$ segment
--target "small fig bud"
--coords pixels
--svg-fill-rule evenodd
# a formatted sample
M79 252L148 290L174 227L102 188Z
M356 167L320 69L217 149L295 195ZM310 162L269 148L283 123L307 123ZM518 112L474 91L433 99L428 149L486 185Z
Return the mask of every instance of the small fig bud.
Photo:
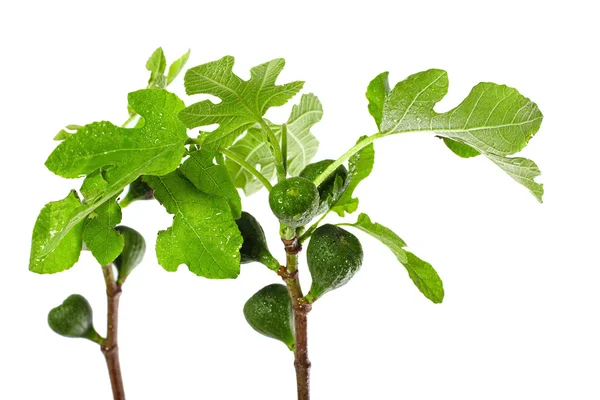
M76 294L70 296L59 306L51 310L48 315L48 323L51 329L58 334L66 337L75 338L86 338L92 340L98 336L93 326L93 314L91 306L83 296Z
M120 255L115 259L114 264L118 271L118 282L123 283L132 270L141 263L145 253L146 245L144 238L138 231L126 226L118 226L114 228L123 236L124 242L124 247Z

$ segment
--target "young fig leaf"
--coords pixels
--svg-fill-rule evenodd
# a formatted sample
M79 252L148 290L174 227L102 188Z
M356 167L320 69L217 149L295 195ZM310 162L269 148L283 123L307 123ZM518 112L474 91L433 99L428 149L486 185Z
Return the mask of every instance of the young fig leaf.
M297 176L316 154L319 142L309 130L321 119L323 112L321 103L314 94L302 94L299 104L293 106L290 116L285 124L287 128L287 171L290 176ZM275 159L263 137L262 129L257 125L247 130L246 134L234 143L229 149L253 166L259 165L261 173L270 181L275 177ZM264 186L250 173L232 160L227 160L227 166L234 180L236 187L243 189L246 195L251 195L259 190ZM266 121L278 140L282 140L282 125L272 124Z
M316 229L312 235L307 250L307 262L312 278L312 284L307 299L312 302L319 298L324 294L346 284L360 268L363 260L363 250L360 241L351 233L337 226L326 224Z
M241 263L259 262L271 269L277 271L281 264L273 257L269 251L266 241L265 235L262 227L256 219L250 214L242 211L240 219L235 220L243 239L243 244L240 250L241 259Z
M222 197L228 202L234 219L240 218L241 214L241 201L240 196L225 166L217 164L213 161L216 157L216 153L202 149L189 153L189 158L184 162L180 169L183 174L198 190L208 194Z
M124 242L124 246L122 251L114 261L114 264L118 272L118 282L122 284L134 268L140 264L144 256L146 248L146 244L142 235L132 228L120 225L114 229L122 236Z
M318 214L320 214L326 211L331 203L335 203L339 198L342 192L344 183L347 181L348 171L344 165L341 165L335 169L333 173L322 182L317 188L319 192L320 202ZM334 160L324 160L307 165L298 175L312 181L320 175L328 166L334 162ZM336 190L335 180L339 178L342 182Z
M164 231L159 232L156 244L156 252L159 264L169 271L176 271L180 264L187 264L191 272L197 275L213 279L237 278L240 271L240 251L243 240L231 213L230 207L222 197L208 195L200 191L177 170L165 176L144 176L145 181L155 190L155 197L174 217L172 226Z
M253 329L265 336L279 340L286 344L289 349L293 350L295 341L294 336L294 328L292 304L287 288L283 285L279 284L273 284L263 288L252 296L246 303L243 310L246 320Z
M390 90L388 79L388 71L380 74L369 83L366 95L368 102L368 108L369 112L374 118L378 128L380 127L383 114L383 108L385 100Z
M487 82L477 84L463 101L456 108L444 113L437 113L433 107L446 95L448 88L448 78L445 70L432 69L414 74L399 83L386 94L382 104L380 99L381 89L371 89L381 87L382 83L372 82L366 94L370 102L382 108L379 127L382 135L419 131L428 131L467 146L489 158L518 182L526 187L541 203L543 192L543 186L534 180L540 173L534 162L528 159L507 157L522 150L539 129L543 116L536 104L522 95L514 88ZM459 146L458 154L464 158L466 147L451 142L450 148L455 152ZM385 80L387 85L387 78L380 75L375 80ZM377 123L380 114L374 114Z
M226 56L217 61L211 62L189 69L183 78L187 95L202 94L210 94L220 98L221 102L216 104L209 100L205 100L191 105L183 110L178 116L189 129L219 123L219 127L209 134L203 142L203 148L213 150L220 150L232 145L236 138L256 123L264 124L263 116L270 107L281 106L294 96L303 86L303 82L294 82L278 86L275 83L285 64L284 59L276 59L252 68L250 80L244 81L233 73L234 57Z
M33 272L42 274L47 273L54 273L66 270L72 267L79 258L82 247L82 237L83 219L65 230L71 221L71 217L81 206L81 202L76 192L72 190L69 195L64 199L46 204L39 214L33 230L29 269ZM54 246L53 252L44 252L57 233L66 230L66 232Z
M157 87L162 88L166 87L166 82L164 77L164 73L166 69L166 59L162 48L158 47L153 53L148 60L146 64L146 68L151 74L150 79L149 77L148 87Z
M338 200L332 203L331 210L335 212L342 218L346 213L351 213L357 211L359 200L352 197L355 189L362 180L369 176L372 171L374 163L374 145L371 143L349 158L349 170L345 185L346 186ZM358 142L364 140L366 136L359 138Z
M186 53L170 65L167 76L167 85L169 85L179 74L183 69L189 58L191 50L188 50Z
M269 204L272 211L282 224L293 228L303 226L310 222L317 213L319 208L319 193L317 187L308 179L301 177L293 177L280 182L272 188L269 194Z
M351 224L347 223L337 225L350 226L359 229L377 239L392 251L400 263L404 265L412 281L425 297L435 303L441 303L444 296L443 282L431 264L427 263L405 249L406 243L396 234L388 228L378 223L372 222L367 214L361 213L358 218L356 223Z
M59 335L71 338L86 338L92 340L99 338L93 326L93 314L91 306L83 296L75 294L70 296L60 305L49 312L48 317L48 323L51 329Z

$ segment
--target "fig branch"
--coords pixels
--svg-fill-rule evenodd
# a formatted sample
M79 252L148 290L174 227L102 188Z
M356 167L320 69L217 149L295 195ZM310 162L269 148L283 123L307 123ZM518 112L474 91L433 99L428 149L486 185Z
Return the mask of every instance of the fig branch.
M118 338L118 323L119 301L122 291L122 287L115 278L113 270L113 264L102 266L106 286L107 302L107 334L106 338L101 346L101 350L105 357L108 369L114 400L125 400L125 394L119 359Z
M295 347L294 351L295 357L294 364L296 372L298 400L310 400L310 373L311 363L308 356L308 349L307 314L311 311L312 305L307 302L303 295L298 276L298 254L301 250L301 245L296 237L291 240L283 240L285 246L286 256L286 267L280 269L280 274L285 282L292 300L292 307L294 319Z

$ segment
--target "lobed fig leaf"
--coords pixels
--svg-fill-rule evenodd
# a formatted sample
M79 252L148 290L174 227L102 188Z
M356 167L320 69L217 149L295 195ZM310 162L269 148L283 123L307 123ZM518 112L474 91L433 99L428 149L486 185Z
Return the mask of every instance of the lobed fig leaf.
M293 228L303 226L310 222L317 213L319 209L319 192L316 186L308 179L301 177L293 177L280 182L273 187L269 194L269 204L272 211L282 224Z
M541 203L543 194L543 185L534 181L540 172L536 164L530 160L518 157L514 158L508 157L522 150L539 129L543 116L537 105L513 88L488 82L483 82L476 85L465 99L456 107L446 113L437 113L433 108L448 92L448 76L445 70L431 69L411 75L390 90L386 73L378 75L369 85L367 92L369 103L369 109L375 120L382 136L393 134L418 131L433 132L437 135L446 139L445 143L455 154L466 158L482 154L497 165L516 181L525 186Z
M263 116L269 108L283 105L297 93L303 86L303 82L293 82L282 85L275 85L276 81L285 64L284 60L279 58L251 68L251 78L246 82L233 73L234 57L226 56L218 60L191 68L186 73L184 77L185 90L188 95L201 94L210 94L220 98L221 102L216 104L209 100L205 100L191 105L180 112L179 117L184 124L190 129L219 123L219 127L206 136L203 142L203 148L213 150L220 150L230 146L243 133L249 128L258 123L264 124Z
M70 296L60 305L49 312L48 317L48 324L53 331L62 336L73 338L84 338L93 340L99 337L93 326L93 314L91 306L83 296L75 294Z
M164 206L168 213L174 215L172 227L159 232L156 244L156 252L159 264L169 271L176 271L180 264L186 264L194 274L213 279L237 278L240 271L240 257L239 250L242 245L242 238L232 216L230 207L223 197L210 195L199 190L178 170L163 176L145 176L145 180L155 191L155 197Z
M250 214L242 211L240 219L235 220L243 239L243 243L240 249L241 263L259 262L271 269L277 271L281 264L273 257L268 248L263 228L257 220Z
M355 274L359 270L363 260L363 250L360 241L351 233L335 225L325 224L316 229L312 235L307 250L307 261L312 279L311 287L307 299L312 302L319 298L324 294L345 285Z
M271 284L260 290L251 297L246 303L243 310L245 318L252 328L263 335L280 341L287 345L293 351L295 341L294 336L294 328L292 304L287 288L283 285L279 284Z

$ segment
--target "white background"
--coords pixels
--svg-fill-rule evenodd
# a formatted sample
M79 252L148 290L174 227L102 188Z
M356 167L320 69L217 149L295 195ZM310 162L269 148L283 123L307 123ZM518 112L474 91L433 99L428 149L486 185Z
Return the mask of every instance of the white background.
M0 319L0 399L110 399L110 389L102 355L92 342L57 337L46 325L46 313L73 292L85 295L94 307L96 328L104 333L105 298L100 268L87 252L72 270L52 276L35 275L27 270L31 230L40 209L47 202L62 198L80 182L61 179L45 169L44 161L56 144L52 136L65 124L108 120L119 123L126 119L126 94L146 85L145 61L155 48L162 45L170 62L191 48L190 67L228 55L236 56L235 72L247 79L250 67L280 56L288 61L279 81L306 80L305 92L315 92L323 103L325 115L313 131L321 142L318 158L336 158L362 134L375 133L364 95L369 80L388 69L393 83L421 70L438 67L449 71L450 92L436 110L452 109L480 80L508 84L538 103L546 120L523 154L539 163L546 192L543 205L485 158L461 160L430 134L407 134L376 142L376 163L371 178L359 185L360 209L396 231L416 254L433 264L445 282L446 298L442 305L433 305L420 294L389 250L362 235L366 255L362 270L347 286L322 298L309 316L313 399L468 399L600 399L599 205L598 190L599 107L598 14L592 2L466 1L271 2L254 0L241 2L211 1L116 2L12 1L0 5L2 152ZM261 265L245 265L238 280L211 281L192 275L183 265L177 273L167 273L158 265L152 250L156 232L169 226L171 218L156 202L137 203L124 211L124 223L144 232L151 250L125 286L121 312L121 358L128 399L295 399L295 380L291 353L280 343L254 333L240 312L246 299L263 286L280 279ZM283 256L275 223L262 192L248 199L244 207L262 220L275 256ZM274 120L283 121L292 104L267 114ZM171 87L183 97L181 77ZM311 282L305 269L301 278L306 287Z

